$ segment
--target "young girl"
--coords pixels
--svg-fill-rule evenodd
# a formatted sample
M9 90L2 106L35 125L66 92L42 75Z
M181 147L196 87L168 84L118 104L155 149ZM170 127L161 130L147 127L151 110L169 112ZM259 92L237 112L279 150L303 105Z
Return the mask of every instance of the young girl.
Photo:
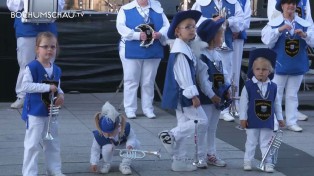
M28 64L25 71L22 83L23 91L27 93L25 100L22 114L22 118L26 123L26 132L24 142L24 153L23 168L22 170L23 176L38 175L37 164L39 152L43 149L45 158L47 173L49 175L62 176L61 167L60 144L58 134L58 124L56 119L52 119L56 122L50 123L50 129L53 140L43 140L42 145L40 143L46 134L47 130L49 112L50 100L48 97L53 94L55 100L53 105L58 106L63 105L64 99L64 94L60 87L61 69L56 65L52 63L52 59L54 59L56 55L58 46L57 39L54 34L47 32L38 33L36 40L36 52L37 58Z
M159 135L160 140L168 152L173 155L173 161L171 167L173 171L192 171L197 169L197 167L207 167L205 159L206 152L205 151L205 138L208 120L205 113L200 105L200 101L198 97L199 93L196 87L196 59L188 45L189 42L195 38L196 23L200 17L202 13L192 10L187 11L182 11L177 13L174 17L167 34L169 39L175 39L170 54L168 63L166 76L162 102L162 107L168 109L175 109L177 120L177 127L176 127L169 131L162 131ZM198 140L198 155L199 161L196 166L191 163L188 163L186 159L187 149L184 144L188 138L186 137L194 135L195 126L194 121L197 120Z
M216 146L215 142L216 134L217 127L221 110L224 108L228 108L229 105L223 106L226 101L225 96L229 97L228 99L230 100L230 95L228 91L228 86L225 85L231 85L226 81L226 77L227 73L224 71L220 55L216 48L220 47L222 43L223 30L220 26L224 23L224 19L220 19L216 21L211 19L207 19L198 26L197 33L198 35L203 42L202 43L206 42L205 47L201 51L199 59L203 62L208 66L209 81L212 83L210 88L205 86L201 81L200 87L204 93L200 92L200 98L202 106L207 116L209 125L207 131L207 146L209 147L207 151L207 163L213 165L222 167L227 164L216 155ZM224 89L225 95L222 96L218 94L218 89ZM195 51L199 47L198 47L193 50Z
M126 142L126 149L137 149L141 146L135 135L128 122L126 122L126 117L119 114L113 106L107 101L102 108L102 112L96 113L95 118L96 126L97 130L93 131L94 136L93 143L91 149L91 156L90 160L91 166L91 172L97 172L98 168L97 166L102 155L104 163L102 167L98 172L105 173L109 173L111 166L112 159L114 151L116 146L120 145L120 143ZM130 168L131 163L131 159L123 158L121 163L119 169L122 174L132 174L131 167Z
M269 49L257 49L250 52L248 76L249 80L246 82L241 94L240 103L240 122L242 127L246 129L247 138L245 146L244 165L244 170L252 170L251 163L254 157L256 145L259 143L262 156L266 153L270 141L274 134L274 114L279 122L280 127L284 127L285 124L283 120L281 105L278 98L277 91L277 85L270 80L274 77L273 69L276 63L276 53ZM265 172L274 172L274 166L270 157L266 159Z

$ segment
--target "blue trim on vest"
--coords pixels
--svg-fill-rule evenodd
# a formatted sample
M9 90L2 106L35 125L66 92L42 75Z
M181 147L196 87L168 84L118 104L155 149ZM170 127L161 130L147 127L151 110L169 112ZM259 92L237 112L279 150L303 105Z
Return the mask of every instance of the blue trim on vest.
M276 84L272 82L268 84L267 91L269 91L269 95L267 99L265 99L272 102L271 109L271 115L268 119L264 120L262 120L258 118L255 112L255 100L263 99L259 93L258 94L259 89L256 82L254 84L252 80L248 80L245 84L246 89L248 93L248 97L249 101L248 106L248 111L247 113L248 117L247 121L248 123L248 127L246 128L269 128L273 130L274 128L274 113L275 105L274 107L277 90L277 86Z
M162 104L162 108L167 109L176 109L179 102L181 105L181 107L188 107L193 105L192 100L185 97L182 93L183 93L183 89L181 89L175 79L175 78L173 70L176 59L176 56L180 53L170 53L167 68L165 82L163 92ZM195 69L193 61L188 58L188 56L184 55L189 64L193 82L195 86L196 84L196 76Z
M248 40L247 39L247 34L245 30L243 32L242 30L239 34L238 39ZM243 12L244 12L245 8L245 7L247 0L238 0L239 3L241 7Z
M211 18L218 13L215 8L216 6L214 2L215 1L211 1L209 5L205 6L201 6L201 11L203 16L207 18ZM225 0L222 0L222 6L226 8L227 12L227 19L230 17L235 15L235 5L233 4L231 4ZM232 46L233 38L233 34L230 28L231 27L228 27L225 32L225 41L227 45L230 49L233 49L233 44ZM229 13L230 10L230 15Z
M27 93L25 97L24 105L23 107L22 118L24 121L28 121L28 115L38 116L43 117L47 117L48 115L48 108L44 103L42 100L42 93ZM45 76L47 73L43 66L41 64L38 60L34 60L28 64L28 66L31 72L34 84L35 83L42 83L42 80L46 80L47 79ZM57 65L53 64L53 77L51 80L59 81L61 77L61 70Z
M153 44L147 48L146 47L142 47L140 46L141 40L132 40L130 41L125 41L125 57L128 59L146 59L159 58L163 58L164 56L164 52L163 47L160 42L159 40L154 40ZM135 27L141 24L145 24L143 17L140 15L136 8L135 8L128 10L124 10L126 18L126 26L131 29L135 30ZM150 8L149 13L150 23L154 24L154 31L158 31L162 28L163 22L162 14L157 13Z
M102 147L107 144L112 144L116 145L113 141L112 139L107 138L102 135L99 134L98 130L94 130L93 133L94 137L98 144ZM118 142L119 144L123 143L127 141L127 137L129 136L130 132L130 123L128 122L126 122L125 131L124 135L120 138Z
M309 69L308 55L306 50L307 46L306 42L299 36L294 34L294 38L298 40L300 45L298 54L297 54L293 57L290 56L286 54L285 49L286 32L288 32L289 31L285 30L278 39L273 49L277 54L277 59L276 57L277 62L276 66L275 73L279 75L302 75L306 73ZM295 23L295 29L300 29L303 31L307 31L307 28L300 25L301 24ZM277 28L283 25L284 25L284 21L281 25L273 27L271 28Z
M56 36L57 36L57 27L55 23L37 23L39 24L33 23L22 23L21 18L15 18L14 26L16 34L16 38L21 37L35 37L41 32L46 32L48 31L52 33Z

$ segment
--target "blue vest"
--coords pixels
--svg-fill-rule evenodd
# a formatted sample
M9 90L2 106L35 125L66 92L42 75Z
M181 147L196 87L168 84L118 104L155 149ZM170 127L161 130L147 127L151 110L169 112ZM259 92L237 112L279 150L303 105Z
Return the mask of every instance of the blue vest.
M131 123L127 122L126 123L124 134L119 140L119 141L116 142L109 138L104 137L104 136L99 134L98 130L94 130L93 133L94 137L97 142L101 147L107 144L111 144L118 145L121 143L123 143L127 141L127 137L129 136L130 132L130 124Z
M245 84L246 89L248 93L249 102L248 105L248 111L247 113L248 117L247 122L248 120L248 127L246 128L269 128L273 130L274 128L274 104L277 92L277 86L276 84L272 82L268 84L267 91L269 94L268 98L266 100L270 101L271 103L271 115L265 120L261 120L256 113L256 108L255 101L258 100L264 100L258 92L260 90L255 82L254 84L252 80L248 80Z
M214 1L210 1L212 2L209 5L205 6L201 6L201 11L203 16L207 18L211 18L215 15L219 14L218 13L216 9L218 9L215 4ZM225 0L222 0L222 7L225 7L226 9L226 18L228 18L235 15L235 5L233 4L231 4ZM233 41L233 34L230 28L231 27L228 27L225 32L225 41L227 45L230 49L233 49L232 43Z
M206 56L202 54L200 59L208 66L208 70L209 80L211 82L213 82L214 76L214 74L224 74L222 73L223 69L222 63L221 60L219 64L221 65L221 70L219 71L215 66ZM201 91L199 91L201 104L212 104L212 103L211 99L207 96Z
M130 41L125 41L125 57L128 59L147 59L158 58L162 58L164 57L163 48L159 40L154 40L153 44L147 48L146 47L142 47L140 46L141 40L132 40ZM135 8L128 10L124 10L126 18L126 26L131 29L135 30L135 27L141 24L145 24L143 17L139 14L136 8ZM163 21L162 14L157 13L150 8L149 13L150 23L154 24L154 29L155 31L159 31L162 27L163 25Z
M16 34L16 38L21 37L36 37L38 33L42 32L46 32L48 31L52 33L56 36L57 36L57 28L55 23L37 23L39 24L33 23L22 23L21 18L15 18L14 26Z
M279 75L302 75L306 73L309 69L309 64L308 60L307 49L306 51L307 46L306 42L302 38L297 35L294 35L294 38L298 41L299 45L295 45L293 52L297 53L293 57L287 54L286 50L290 48L285 47L286 39L286 34L287 30L284 30L275 45L272 49L273 50L277 53L277 59L276 57L277 62L276 66L275 73ZM295 29L302 29L303 31L307 31L307 28L300 25L301 24L295 23ZM277 28L283 25L284 25L284 21L281 25L271 28Z
M179 102L181 105L181 107L188 107L193 105L192 100L185 97L182 93L183 93L183 89L181 89L175 79L174 73L173 69L177 54L180 54L178 53L170 53L167 68L165 82L163 92L162 104L162 108L167 109L176 109ZM189 64L192 78L194 85L196 85L196 77L195 68L192 60L190 60L185 54L185 57Z
M47 117L48 115L48 108L44 103L42 100L42 93L27 93L25 97L24 106L23 105L22 119L25 121L29 120L28 119L28 115L38 116L43 117ZM47 80L48 79L44 76L48 74L47 73L43 66L41 64L38 60L34 60L27 65L30 69L34 83L42 83L43 80ZM61 70L58 66L54 64L53 67L53 75L51 79L49 80L52 80L59 81L61 77Z
M239 34L238 39L241 39L246 40L247 38L247 34L245 30L243 32L242 30ZM245 8L244 10L246 3L247 0L238 0L239 3L244 13Z

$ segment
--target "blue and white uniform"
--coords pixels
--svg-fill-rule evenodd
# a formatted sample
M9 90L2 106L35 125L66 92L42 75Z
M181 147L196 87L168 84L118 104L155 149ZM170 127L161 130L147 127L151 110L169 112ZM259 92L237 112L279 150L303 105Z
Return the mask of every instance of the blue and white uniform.
M41 94L50 91L50 85L48 84L42 83L42 81L47 79L45 75L54 80L59 82L58 93L63 93L60 87L60 83L61 71L59 67L52 63L50 68L44 68L37 60L33 60L33 61L29 63L25 70L23 74L24 75L22 83L22 90L27 93L22 114L22 118L26 121L27 127L24 142L24 154L23 167L22 171L24 176L34 176L38 175L37 162L39 154L42 150L40 146L40 142L43 141L42 143L44 151L45 161L47 172L50 175L62 173L61 171L60 141L58 135L58 121L55 119L53 123L50 123L50 127L51 133L53 137L53 141L41 140L46 135L48 120L48 108L41 100Z
M26 93L22 91L22 83L23 75L26 65L30 62L35 59L36 55L34 50L35 46L36 37L38 33L47 31L57 34L57 29L55 23L42 23L38 24L34 23L22 23L21 18L15 18L14 26L17 40L17 58L19 66L19 73L17 79L16 86L15 90L18 98L24 98ZM24 7L24 0L7 0L7 5L8 9L12 12L19 12L23 11ZM65 3L64 0L58 0L58 9L61 11L63 8Z
M267 45L270 49L274 50L277 54L277 62L275 70L275 75L273 81L277 84L278 88L278 98L282 101L284 89L285 91L285 108L286 124L289 128L289 126L297 125L297 115L298 100L297 93L299 89L304 75L309 69L309 65L308 58L306 50L307 45L313 48L314 44L314 34L313 28L310 28L311 24L305 20L297 16L296 15L292 22L286 19L284 19L283 15L279 15L278 17L272 20L263 28L262 33L262 39L263 43ZM294 34L294 30L299 29L306 32L308 37L302 38ZM292 29L289 31L283 31L281 34L278 29L280 27L285 24L292 25ZM289 42L292 41L293 43Z
M161 60L164 56L163 51L163 47L166 43L166 34L169 26L169 22L159 2L157 1L148 1L148 5L145 7L140 7L136 0L121 7L117 16L117 21L116 26L118 31L121 36L121 40L119 44L119 53L123 68L124 76L124 106L127 116L136 112L137 108L137 91L139 86L141 86L141 95L142 109L145 115L153 113L154 84L159 64ZM140 32L135 30L135 27L141 24L154 24L154 30L160 32L162 35L159 40L154 40L154 44L148 47L149 48L140 47Z

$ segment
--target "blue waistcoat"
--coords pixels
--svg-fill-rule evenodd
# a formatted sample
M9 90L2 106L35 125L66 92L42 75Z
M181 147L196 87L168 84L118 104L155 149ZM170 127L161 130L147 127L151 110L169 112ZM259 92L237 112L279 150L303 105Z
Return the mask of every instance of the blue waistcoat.
M177 54L180 54L178 53L170 53L167 68L165 82L163 92L162 104L162 108L167 109L176 109L179 102L181 105L181 107L188 107L193 105L192 100L185 97L182 93L183 93L183 89L181 89L175 79L174 72L173 70ZM192 78L194 85L196 85L196 74L194 65L192 60L190 60L185 54L185 57L189 64Z
M28 115L38 116L43 117L47 117L48 115L48 108L44 103L42 100L42 93L27 93L25 97L25 98L22 115L22 119L25 121L29 120L28 119ZM34 60L28 64L28 66L31 72L34 84L35 83L42 83L43 80L47 80L48 79L44 76L48 74L47 73L43 66L41 64L38 60ZM59 81L61 77L61 70L58 66L54 64L53 67L53 75L51 79L48 80L52 80Z
M207 18L211 18L218 13L216 9L218 9L215 4L214 1L211 1L209 5L205 6L201 6L201 11L203 16ZM224 7L226 8L226 12L227 14L226 18L228 18L235 15L235 5L233 4L231 4L225 0L222 0L222 7ZM231 30L230 27L228 27L225 32L225 41L227 45L230 49L233 49L233 44L232 46L233 39L233 35Z
M146 47L142 47L140 46L141 40L133 40L129 41L125 41L125 57L128 59L146 59L159 58L163 58L164 56L163 47L160 42L159 40L154 40L153 44L147 48ZM145 24L143 17L140 15L136 8L135 8L128 10L124 10L126 18L126 26L131 29L135 30L135 27L141 24ZM150 23L154 24L154 29L155 31L159 31L162 27L163 25L163 21L162 14L157 13L150 8L149 13Z
M284 30L281 35L272 49L273 50L277 53L277 59L276 57L277 62L276 66L275 73L279 75L302 75L306 73L309 69L309 64L308 60L307 49L306 51L307 46L306 42L302 38L297 35L294 35L294 37L299 43L300 44L295 47L299 50L296 55L292 57L286 53L285 48L286 50L285 42L287 38L286 39L286 34L287 30ZM301 24L295 23L295 29L302 29L302 31L307 31L307 28L300 25ZM284 25L284 21L281 25L271 28L277 28L283 25Z
M124 134L119 140L120 141L116 141L119 143L115 143L112 139L104 137L104 136L99 134L98 130L94 130L93 133L94 137L97 142L101 147L107 144L112 144L117 145L119 144L127 141L127 137L129 136L130 132L130 123L128 122L126 122Z
M55 23L22 23L21 18L15 18L14 26L16 34L16 38L21 37L36 37L38 33L42 32L46 32L48 31L52 33L56 36L57 36L57 28Z
M247 80L245 84L246 89L248 93L249 102L248 105L248 111L247 113L248 117L247 122L248 120L248 127L246 128L269 128L273 130L274 128L274 108L275 100L277 92L277 86L274 82L268 83L267 92L269 92L269 96L266 100L270 101L271 103L271 116L269 117L265 120L263 120L256 115L255 104L255 100L261 100L263 99L259 93L258 94L259 89L256 82L254 84L252 80Z
M209 80L211 82L213 82L214 76L213 78L214 74L223 74L222 71L223 70L222 61L219 62L219 63L221 66L221 70L219 71L215 66L206 56L202 54L200 59L208 66L208 70ZM199 91L201 104L212 104L212 103L211 99L207 96L201 91Z
M247 34L245 30L243 32L242 30L239 34L238 39L241 39L246 40L247 38ZM248 0L238 0L239 3L244 13L246 2Z

